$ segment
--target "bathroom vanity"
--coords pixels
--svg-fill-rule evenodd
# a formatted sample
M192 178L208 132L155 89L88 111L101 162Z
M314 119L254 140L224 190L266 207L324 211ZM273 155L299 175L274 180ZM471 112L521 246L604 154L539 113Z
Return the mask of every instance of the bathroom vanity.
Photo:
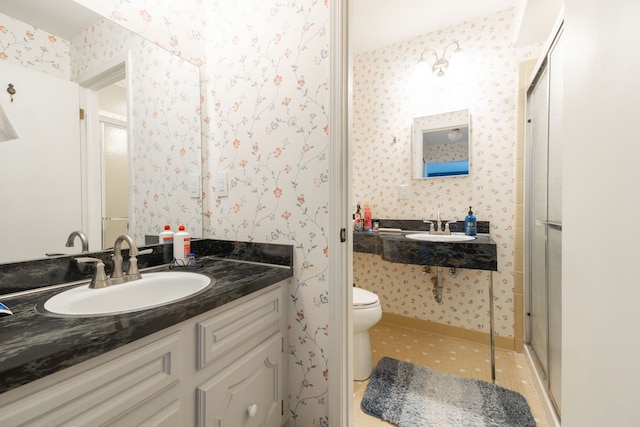
M47 290L3 300L15 313L0 319L0 337L3 349L0 355L0 424L5 425L152 425L165 426L188 425L257 425L280 426L287 420L286 317L286 297L292 274L290 259L281 264L262 263L213 256L197 272L211 277L216 282L203 292L173 304L123 314L86 317L54 316L40 313L35 307L61 289ZM153 271L168 270L165 265Z
M422 265L497 271L497 248L495 243L489 235L478 234L474 240L457 242L432 242L409 239L407 235L416 233L404 231L391 233L379 232L368 233L364 232L354 234L354 251L379 255L384 261L399 263Z
M478 235L471 240L452 239L456 237L465 237L461 232L463 226L462 221L450 222L451 235L441 234L430 236L428 230L429 226L419 220L379 220L381 231L369 232L353 232L353 251L378 255L384 261L396 263L420 265L426 267L437 267L437 282L440 286L439 290L440 296L442 291L442 267L471 269L489 271L488 285L489 293L489 301L493 301L493 271L497 271L497 246L489 234L489 223L485 221L478 222ZM491 378L495 381L495 356L493 304L489 304L489 330L491 354ZM420 233L424 237L434 237L433 241L410 238ZM453 238L446 242L446 237ZM385 228L395 231L384 231Z

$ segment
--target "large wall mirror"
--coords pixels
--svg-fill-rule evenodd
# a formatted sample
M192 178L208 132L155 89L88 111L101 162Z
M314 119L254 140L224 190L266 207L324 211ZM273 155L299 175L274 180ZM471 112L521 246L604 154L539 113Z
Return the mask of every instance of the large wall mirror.
M470 115L468 110L461 110L414 118L412 126L413 179L439 178L469 175L470 131Z
M193 237L202 237L202 152L200 106L200 74L197 66L70 0L21 0L0 4L0 24L3 29L0 51L7 56L0 64L0 106L17 133L17 138L0 142L0 222L3 227L3 237L0 241L0 264L81 253L81 240L76 238L73 247L66 247L67 239L74 230L88 235L90 252L113 246L114 236L127 232L141 246L167 223L175 230L179 224L185 225ZM108 204L115 196L124 207L109 210ZM85 20L75 33L61 33L77 24L78 18ZM11 100L6 90L8 83L14 84L16 92ZM108 107L115 96L125 108ZM116 157L125 164L109 164ZM112 186L107 180L117 177ZM115 194L109 189L119 187Z

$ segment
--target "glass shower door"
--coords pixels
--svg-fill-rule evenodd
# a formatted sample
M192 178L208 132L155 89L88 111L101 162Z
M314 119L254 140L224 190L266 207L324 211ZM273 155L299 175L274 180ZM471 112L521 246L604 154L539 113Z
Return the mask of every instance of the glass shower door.
M562 150L563 128L563 69L561 34L560 30L534 83L529 90L527 99L528 115L527 137L529 148L528 154L527 239L528 256L526 272L529 293L528 310L529 319L528 342L540 366L550 399L560 416L562 357Z
M549 98L548 174L547 221L545 226L547 230L547 281L549 308L549 376L548 385L551 398L559 415L561 406L562 340L562 195L562 179L563 101L563 40L560 33L549 54L550 61Z
M530 167L529 218L536 220L547 220L547 161L548 153L547 149L548 125L548 70L546 66L529 95L529 141L531 142L529 163ZM548 292L546 284L546 228L538 224L529 222L530 242L530 308L529 312L530 320L530 335L529 342L546 376L548 372Z
M106 121L101 121L103 166L103 213L102 217L103 229L103 249L112 247L117 237L123 234L128 234L129 186L127 128L114 122Z

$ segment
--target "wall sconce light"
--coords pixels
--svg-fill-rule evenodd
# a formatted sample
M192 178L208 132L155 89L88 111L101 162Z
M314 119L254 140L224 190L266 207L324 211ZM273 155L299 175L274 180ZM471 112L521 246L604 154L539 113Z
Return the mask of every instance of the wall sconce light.
M427 53L431 53L435 57L435 61L431 67L431 71L438 76L443 76L450 65L450 60L459 53L463 52L457 40L454 40L445 47L441 56L435 50L428 48L423 51L416 67L416 71L420 68L424 68L428 66L427 59L425 56ZM448 59L446 54L449 47L455 46L455 49Z

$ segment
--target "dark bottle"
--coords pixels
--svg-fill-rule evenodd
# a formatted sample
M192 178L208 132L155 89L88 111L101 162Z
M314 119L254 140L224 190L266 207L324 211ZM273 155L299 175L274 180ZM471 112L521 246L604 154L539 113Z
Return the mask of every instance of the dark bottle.
M363 222L360 204L357 204L357 209L355 215L354 231L362 231L363 229Z

